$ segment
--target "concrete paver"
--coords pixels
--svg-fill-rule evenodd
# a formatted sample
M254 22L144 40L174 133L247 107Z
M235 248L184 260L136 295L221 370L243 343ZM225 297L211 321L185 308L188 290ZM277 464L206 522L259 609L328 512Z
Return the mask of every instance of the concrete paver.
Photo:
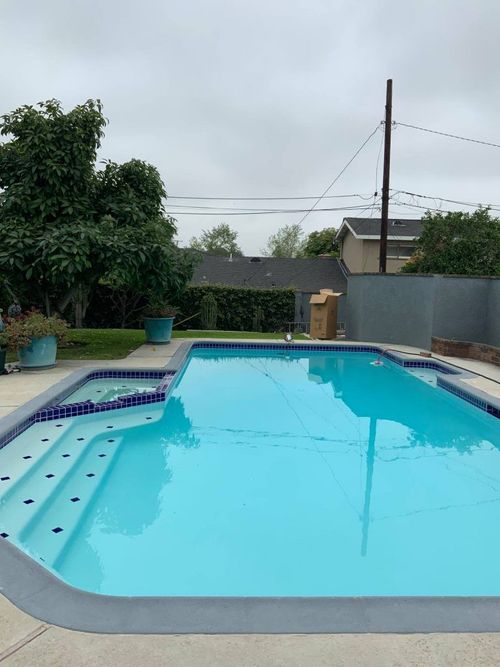
M6 658L3 664L7 667L85 667L89 665L131 667L146 665L154 667L167 665L171 667L263 667L344 667L367 666L371 667L472 666L498 666L500 659L500 635L492 634L400 635L175 635L169 636L147 635L92 635L51 627L48 630Z
M0 594L0 655L9 647L13 645L17 642L40 626L42 622L27 615L12 604L4 597Z

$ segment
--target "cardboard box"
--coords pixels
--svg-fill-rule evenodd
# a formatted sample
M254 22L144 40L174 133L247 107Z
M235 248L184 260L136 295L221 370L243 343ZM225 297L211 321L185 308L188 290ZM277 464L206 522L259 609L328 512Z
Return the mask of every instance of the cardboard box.
M324 339L332 339L336 338L337 330L337 320L338 298L343 293L336 293L329 289L322 289L319 294L313 294L310 298L311 311L310 334L311 338Z

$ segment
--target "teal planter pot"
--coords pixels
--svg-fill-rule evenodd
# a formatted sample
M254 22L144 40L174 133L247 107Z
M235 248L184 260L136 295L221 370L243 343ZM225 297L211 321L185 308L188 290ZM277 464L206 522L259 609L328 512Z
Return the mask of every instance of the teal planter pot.
M30 346L18 350L18 354L20 363L19 366L23 369L37 369L50 368L56 366L57 340L55 336L47 336L40 338L32 338Z
M144 318L144 325L146 336L146 342L154 344L168 344L171 340L174 317L168 318Z

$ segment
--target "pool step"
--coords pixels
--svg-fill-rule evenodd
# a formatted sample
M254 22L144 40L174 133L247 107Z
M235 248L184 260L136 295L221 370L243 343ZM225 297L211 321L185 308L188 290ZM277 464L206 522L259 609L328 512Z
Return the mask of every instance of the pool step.
M162 404L139 407L133 414L127 409L94 415L36 423L0 451L0 477L6 478L0 484L0 538L6 538L36 559L43 558L50 560L55 559L74 529L74 522L79 520L112 462L126 433L145 424L152 424L161 419L163 412ZM56 545L49 537L60 537ZM67 529L61 523L67 520Z
M44 458L43 466L37 466L26 480L26 484L24 479L14 486L6 501L9 513L4 521L8 521L9 526L6 531L14 542L24 543L24 535L39 518L44 515L53 498L57 497L67 478L72 475L72 471L87 454L87 448L83 444L83 437L81 450L66 456L67 443L64 447L64 454L61 454L62 447L55 448Z
M57 493L53 493L44 505L25 526L19 536L20 542L24 545L29 544L32 551L47 565L52 567L70 540L75 529L80 523L85 512L92 502L99 487L103 482L118 455L122 438L116 437L110 442L104 436L96 439L87 446L83 454L58 486Z
M0 531L9 534L18 533L22 526L28 521L36 509L52 492L58 481L72 465L74 459L62 456L65 445L72 429L72 422L62 420L49 423L37 424L28 429L18 438L0 451Z

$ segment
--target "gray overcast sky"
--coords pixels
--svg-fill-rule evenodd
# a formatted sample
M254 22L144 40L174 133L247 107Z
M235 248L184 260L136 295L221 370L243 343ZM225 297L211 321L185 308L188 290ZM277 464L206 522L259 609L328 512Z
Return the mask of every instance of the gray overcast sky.
M391 0L387 1L333 0L183 0L0 0L0 113L7 112L20 105L57 97L67 109L91 97L101 97L109 122L100 155L120 162L139 157L158 166L170 195L289 196L320 195L383 116L386 78L394 78L394 120L500 143L500 50L499 46L500 4L497 0ZM470 144L399 127L393 137L392 188L468 201L499 203L500 149ZM179 239L183 242L216 222L226 221L238 230L240 243L246 253L258 253L269 235L282 225L299 221L301 213L279 215L198 217L178 214ZM380 137L378 133L329 194L373 193ZM312 213L303 224L305 232L341 223L343 212ZM329 200L319 206L358 204L360 200ZM225 202L225 206L260 207L260 203ZM287 202L287 208L304 207L304 202ZM182 202L169 201L171 211ZM393 209L409 215L412 209Z

